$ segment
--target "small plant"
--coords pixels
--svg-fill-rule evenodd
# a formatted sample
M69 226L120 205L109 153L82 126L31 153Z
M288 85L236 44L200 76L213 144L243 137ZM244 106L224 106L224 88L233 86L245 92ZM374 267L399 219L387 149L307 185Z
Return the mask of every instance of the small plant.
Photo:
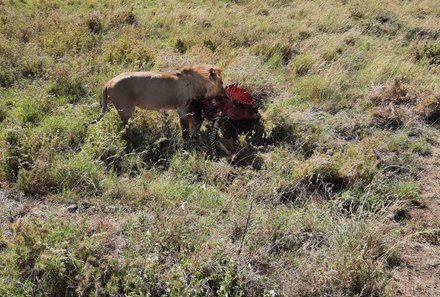
M308 74L312 67L314 63L313 59L311 57L305 56L299 56L295 58L292 65L294 68L295 73L299 76L304 76Z
M4 66L0 64L0 87L10 87L13 83L15 80L15 76L13 72L9 69L8 68L10 67Z
M401 182L397 182L392 186L391 190L396 198L399 200L417 200L418 196L418 187L414 182L402 181Z
M434 123L434 124L438 122L440 117L440 91L438 90L433 92L429 91L425 91L420 95L420 99L415 108L415 112L425 120L429 123Z
M427 43L422 47L421 51L421 55L429 61L429 65L432 66L440 65L440 45L437 43Z
M103 30L103 25L101 19L96 15L90 15L86 20L86 25L88 29L91 33L98 34L100 34Z
M112 26L121 26L119 25L124 24L135 25L137 22L137 18L133 11L131 10L127 10L123 9L125 10L120 10L115 12L112 18L111 25Z
M419 155L423 156L427 156L431 155L432 151L432 149L430 145L427 142L423 141L416 141L411 144L411 148L413 152L418 154Z
M183 54L187 51L187 47L184 42L184 41L180 40L182 39L177 39L175 43L175 48L179 53Z
M48 93L55 96L61 97L65 96L70 98L71 102L75 102L80 98L86 95L86 91L84 87L81 82L74 80L61 78L56 80L56 81L49 85L48 89Z

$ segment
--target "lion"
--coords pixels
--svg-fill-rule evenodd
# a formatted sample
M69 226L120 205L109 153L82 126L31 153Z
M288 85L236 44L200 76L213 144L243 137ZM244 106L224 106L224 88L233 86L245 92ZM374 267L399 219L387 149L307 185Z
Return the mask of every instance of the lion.
M141 72L129 72L123 73L113 78L106 83L103 89L102 98L102 110L100 116L91 123L95 123L101 119L107 110L108 100L112 101L128 133L128 120L132 117L136 106L143 109L161 110L166 109L176 109L179 115L182 132L182 137L186 139L192 136L193 132L199 128L201 124L200 119L194 117L190 110L191 102L210 97L221 96L225 94L220 67L213 65L197 65L184 68L173 73Z

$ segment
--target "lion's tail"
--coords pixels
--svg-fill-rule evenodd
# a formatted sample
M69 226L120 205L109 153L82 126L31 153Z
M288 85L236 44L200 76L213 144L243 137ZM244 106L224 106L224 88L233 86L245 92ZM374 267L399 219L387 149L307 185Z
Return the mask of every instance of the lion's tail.
M100 116L102 117L104 115L108 108L108 93L107 86L105 86L103 90L102 99L101 105L102 105L101 115Z
M94 124L98 122L98 121L102 119L105 113L108 109L108 95L107 86L105 86L102 93L101 110L101 114L94 120L89 123L90 124Z

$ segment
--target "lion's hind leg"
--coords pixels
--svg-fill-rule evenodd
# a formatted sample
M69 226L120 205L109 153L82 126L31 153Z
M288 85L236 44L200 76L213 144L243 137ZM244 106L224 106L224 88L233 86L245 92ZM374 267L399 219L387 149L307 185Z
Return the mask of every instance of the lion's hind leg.
M128 105L120 108L116 106L117 110L125 129L125 133L126 137L130 140L133 140L134 138L133 132L129 124L129 120L132 116L136 107L133 105Z

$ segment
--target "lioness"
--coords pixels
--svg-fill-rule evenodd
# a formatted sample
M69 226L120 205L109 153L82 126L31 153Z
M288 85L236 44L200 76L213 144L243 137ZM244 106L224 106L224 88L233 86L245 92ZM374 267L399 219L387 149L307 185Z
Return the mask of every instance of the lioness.
M176 109L179 115L183 138L189 138L192 134L201 124L198 120L190 114L190 106L192 101L210 97L221 96L225 94L220 68L213 65L196 65L198 66L186 67L173 73L139 72L131 72L123 73L109 80L105 85L102 96L102 111L100 116L92 123L96 122L102 118L107 110L107 101L111 100L116 108L123 123L128 130L128 121L133 114L136 106L145 109Z

